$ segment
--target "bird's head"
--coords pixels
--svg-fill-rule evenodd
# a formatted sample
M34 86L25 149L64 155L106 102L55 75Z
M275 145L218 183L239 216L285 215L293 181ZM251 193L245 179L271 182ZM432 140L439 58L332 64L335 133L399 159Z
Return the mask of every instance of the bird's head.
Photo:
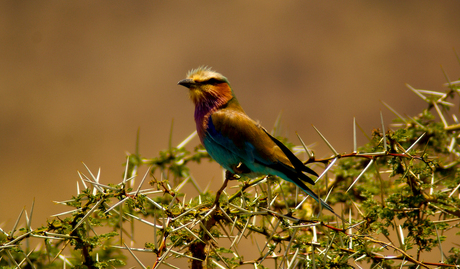
M205 103L211 103L215 102L220 104L224 104L231 100L234 96L232 90L226 77L214 71L207 67L199 67L199 68L191 70L187 73L186 78L178 82L178 84L188 88L190 97L195 105L199 105Z

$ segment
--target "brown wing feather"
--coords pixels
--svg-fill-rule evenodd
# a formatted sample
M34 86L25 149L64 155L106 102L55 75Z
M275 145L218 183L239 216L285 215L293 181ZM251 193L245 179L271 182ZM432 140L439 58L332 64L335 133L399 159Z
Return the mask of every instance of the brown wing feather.
M230 138L239 149L244 149L246 141L253 145L257 155L266 161L271 163L269 167L282 172L291 178L299 178L311 184L315 183L307 176L303 174L303 171L317 176L316 172L307 167L283 144L278 140L272 136L262 127L257 123L251 119L241 110L235 109L230 105L213 113L211 117L214 125L217 131L224 136Z

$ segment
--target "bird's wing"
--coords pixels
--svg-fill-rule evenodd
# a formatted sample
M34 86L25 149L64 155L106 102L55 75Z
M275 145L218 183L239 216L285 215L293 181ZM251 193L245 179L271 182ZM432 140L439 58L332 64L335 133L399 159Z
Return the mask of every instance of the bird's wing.
M251 119L245 114L239 111L222 109L213 113L208 121L207 136L215 142L243 160L247 163L258 163L271 169L280 172L285 175L284 179L292 182L298 186L323 206L335 214L334 210L325 202L320 198L309 188L302 181L314 184L316 183L302 172L307 172L317 176L316 172L307 167L283 144L278 140L272 136L262 127ZM267 172L265 171L252 171L255 172Z
M284 144L277 139L271 135L263 128L262 128L264 131L272 140L283 152L287 157L296 169L309 173L318 177L318 174L313 170L308 167L293 154Z
M246 114L239 111L234 111L230 109L222 109L213 113L208 124L208 134L214 141L227 149L247 162L256 162L281 172L294 181L299 178L313 185L314 181L301 172L306 172L318 176L315 172L306 166L285 146L279 141L268 133L265 129L247 116Z
M261 130L257 129L257 124L243 113L236 111L226 109L222 109L215 112L211 115L206 129L207 131L207 135L216 143L220 145L247 162L254 162L257 156L254 156L261 143L254 138L260 137L264 139L264 136L261 137ZM259 156L262 158L266 159L271 155L267 152L265 152L267 156Z

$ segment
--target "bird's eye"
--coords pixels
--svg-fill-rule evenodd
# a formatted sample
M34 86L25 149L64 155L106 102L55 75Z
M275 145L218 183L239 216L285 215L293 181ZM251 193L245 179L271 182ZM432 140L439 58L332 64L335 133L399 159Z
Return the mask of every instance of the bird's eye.
M204 82L207 84L217 84L222 82L215 78L211 78L206 81Z

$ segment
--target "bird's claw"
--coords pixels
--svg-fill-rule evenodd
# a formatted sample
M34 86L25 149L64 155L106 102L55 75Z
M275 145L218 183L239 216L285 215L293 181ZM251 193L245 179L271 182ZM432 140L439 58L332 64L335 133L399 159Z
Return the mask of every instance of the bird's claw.
M231 172L228 169L225 174L225 178L228 180L236 180L240 178L240 176Z

